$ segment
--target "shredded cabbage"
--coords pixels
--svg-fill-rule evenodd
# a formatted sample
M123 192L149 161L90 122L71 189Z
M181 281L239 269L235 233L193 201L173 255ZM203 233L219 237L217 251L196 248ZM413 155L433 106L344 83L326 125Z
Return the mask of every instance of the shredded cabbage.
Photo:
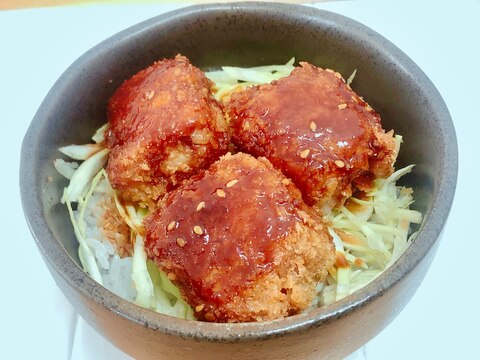
M103 285L102 277L96 260L91 248L89 246L86 241L86 225L83 217L86 205L89 199L102 176L106 176L105 172L102 168L94 177L91 181L89 188L84 198L79 198L77 211L78 217L75 216L71 202L65 194L68 188L64 188L64 196L74 230L74 232L79 243L79 249L78 251L80 260L85 270L94 280Z
M155 308L155 297L153 283L147 268L147 256L145 251L143 238L137 234L135 240L133 255L133 260L132 277L137 293L135 303L140 306L147 308Z
M221 70L206 72L205 75L215 83L216 90L213 94L217 100L225 100L233 92L244 88L250 86L268 83L289 75L294 68L295 58L291 58L285 65L274 65L245 68L224 66Z
M96 131L92 137L92 140L97 144L99 144L105 141L105 133L108 129L109 125L110 124L106 123L98 129Z
M357 71L357 69L355 69L349 77L346 82L346 84L350 86L354 79L356 75Z
M168 278L166 274L160 271L154 261L148 260L147 265L148 270L153 283L155 295L155 310L160 313L181 318L193 320L194 319L193 310L182 298L178 289Z
M75 171L79 166L80 165L76 162L67 162L62 159L56 159L54 162L54 166L57 171L58 172L63 176L69 180L72 178Z
M85 144L83 145L71 145L59 148L59 151L66 155L72 159L77 160L85 160L89 158L96 153L104 148L104 147L99 144Z
M81 201L84 194L90 183L93 178L106 162L109 151L106 148L96 153L84 161L74 173L67 188L66 188L62 199L62 203L66 201L75 202Z
M412 189L396 186L395 182L401 177L412 170L413 164L395 172L388 179L375 179L373 190L366 195L367 201L353 197L348 200L360 204L369 211L362 209L359 217L344 206L332 214L332 226L329 231L334 241L337 257L337 265L330 272L327 286L320 291L325 305L341 299L349 295L369 283L395 262L415 238L416 233L410 234L410 223L420 224L423 216L417 211L408 208L413 202ZM346 266L339 267L339 259L342 255L346 261ZM370 215L362 218L366 214Z

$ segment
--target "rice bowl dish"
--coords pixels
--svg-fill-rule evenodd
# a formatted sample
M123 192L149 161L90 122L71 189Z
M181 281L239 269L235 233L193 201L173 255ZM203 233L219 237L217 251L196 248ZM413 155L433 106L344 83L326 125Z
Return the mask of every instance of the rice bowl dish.
M109 127L107 123L92 136L93 144L64 146L59 150L70 158L66 161L61 159L55 160L55 168L70 181L64 192L62 200L67 205L76 236L79 242L79 256L85 271L99 283L121 297L138 305L168 315L192 320L204 311L204 304L189 304L185 299L185 295L174 283L176 276L160 270L145 249L145 233L143 219L155 207L148 202L129 196L123 197L113 188L104 166L109 160L110 151L105 144L105 135ZM326 268L326 273L315 286L315 295L301 310L286 309L282 317L338 301L360 289L377 277L400 257L417 235L410 230L410 223L420 224L423 216L417 211L408 209L413 201L412 189L395 185L398 179L411 171L413 164L385 176L374 179L370 188L344 197L338 205L325 208L325 203L315 205L322 214L320 222L328 223L328 235L332 243L333 263ZM226 67L205 73L208 78L215 83L213 95L218 102L227 102L234 93L256 86L272 83L289 76L295 68L293 59L286 64L248 68ZM250 317L246 316L237 321L260 321L269 317ZM397 134L393 139L398 152L402 139ZM349 88L354 79L355 73L345 83ZM232 321L231 317L222 321Z
M438 91L416 64L385 38L355 21L336 14L307 7L282 4L243 3L206 5L185 8L159 16L128 29L103 42L82 56L66 70L46 97L32 122L23 142L20 181L23 208L37 246L56 283L81 317L94 329L120 349L136 358L181 357L187 359L243 358L284 359L330 357L345 357L371 339L389 324L405 307L424 277L437 248L453 198L458 164L454 129L448 111ZM69 181L58 174L53 165L55 159L62 157L68 162L73 161L59 154L57 149L72 144L85 144L94 132L106 121L105 112L107 101L121 82L159 59L172 58L179 53L185 54L204 71L217 70L224 64L244 67L283 63L292 55L310 63L335 69L346 78L358 68L352 87L381 114L384 127L404 136L396 168L401 169L409 164L417 165L396 184L414 188L415 202L412 207L424 216L416 238L396 261L372 282L343 299L278 320L232 324L222 324L179 319L141 307L116 295L102 286L83 270L78 254L78 245L66 206L59 201Z

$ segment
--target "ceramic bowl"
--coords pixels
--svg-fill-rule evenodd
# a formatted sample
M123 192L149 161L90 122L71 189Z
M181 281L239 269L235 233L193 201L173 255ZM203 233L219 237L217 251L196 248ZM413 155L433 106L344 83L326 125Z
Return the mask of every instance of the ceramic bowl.
M136 358L177 359L299 359L342 358L360 347L390 323L410 299L421 282L433 257L452 203L457 177L457 147L455 133L449 113L440 95L428 78L405 54L376 32L346 17L308 7L282 4L248 2L188 7L156 17L132 27L106 40L86 53L70 66L52 88L33 119L23 142L20 172L22 200L26 217L37 245L55 281L79 314L96 330L115 345ZM59 157L58 148L67 144L88 142L93 131L105 122L107 100L122 81L159 59L184 54L196 65L204 69L216 68L222 65L249 66L287 62L292 56L316 65L334 69L347 76L357 69L354 87L382 116L384 128L393 129L405 138L397 166L415 163L414 171L403 180L416 191L414 208L425 214L418 237L402 257L380 277L353 295L327 306L284 319L260 323L217 324L175 319L139 307L120 298L98 284L81 270L77 253L77 245L65 206L58 202L66 182L54 169L53 160Z

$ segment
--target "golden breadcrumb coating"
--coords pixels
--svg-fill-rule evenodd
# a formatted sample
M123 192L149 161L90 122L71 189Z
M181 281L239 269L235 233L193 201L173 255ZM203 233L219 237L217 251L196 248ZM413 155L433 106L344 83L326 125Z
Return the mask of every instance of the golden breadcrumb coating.
M220 322L241 322L270 320L294 314L307 308L316 295L315 286L326 278L328 268L335 262L334 247L327 230L316 213L304 204L299 191L291 181L274 168L266 158L257 159L247 154L239 153L235 155L227 154L209 168L207 172L192 179L166 195L154 212L145 219L147 253L178 287L186 300L195 310L195 316L200 320Z
M199 69L191 65L187 58L179 55L175 58L157 62L125 81L110 99L108 106L109 129L106 135L106 142L111 151L107 168L108 175L113 187L121 192L124 199L150 206L169 190L176 187L181 181L206 168L226 152L230 139L228 127L222 112L222 105L213 98L211 91L213 84Z
M248 88L232 94L226 108L233 130L233 141L241 151L247 152L255 156L264 156L270 160L275 167L291 178L302 192L305 201L310 205L326 206L331 208L342 204L351 194L357 178L359 186L364 189L370 185L374 177L384 177L393 172L393 164L398 150L393 137L393 132L385 133L380 124L380 116L347 85L339 73L321 69L307 63L300 63L301 67L295 68L290 75L272 83Z

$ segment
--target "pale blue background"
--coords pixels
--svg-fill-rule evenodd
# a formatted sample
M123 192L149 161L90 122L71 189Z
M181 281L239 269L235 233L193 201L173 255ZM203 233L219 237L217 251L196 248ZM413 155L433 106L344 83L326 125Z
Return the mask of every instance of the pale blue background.
M406 53L426 72L443 96L454 120L459 141L460 165L456 200L437 255L425 280L410 303L392 324L368 344L354 358L371 359L445 359L480 358L478 351L480 314L478 295L478 264L480 251L478 186L479 180L479 140L480 126L478 86L480 82L480 2L475 0L455 1L349 1L321 3L316 6L349 16L369 26L390 40ZM76 317L57 289L37 251L23 217L18 190L18 164L21 141L31 119L49 89L64 70L81 54L105 38L133 24L178 6L170 5L88 6L0 12L0 184L2 189L0 205L1 279L0 358L97 359L126 358Z

